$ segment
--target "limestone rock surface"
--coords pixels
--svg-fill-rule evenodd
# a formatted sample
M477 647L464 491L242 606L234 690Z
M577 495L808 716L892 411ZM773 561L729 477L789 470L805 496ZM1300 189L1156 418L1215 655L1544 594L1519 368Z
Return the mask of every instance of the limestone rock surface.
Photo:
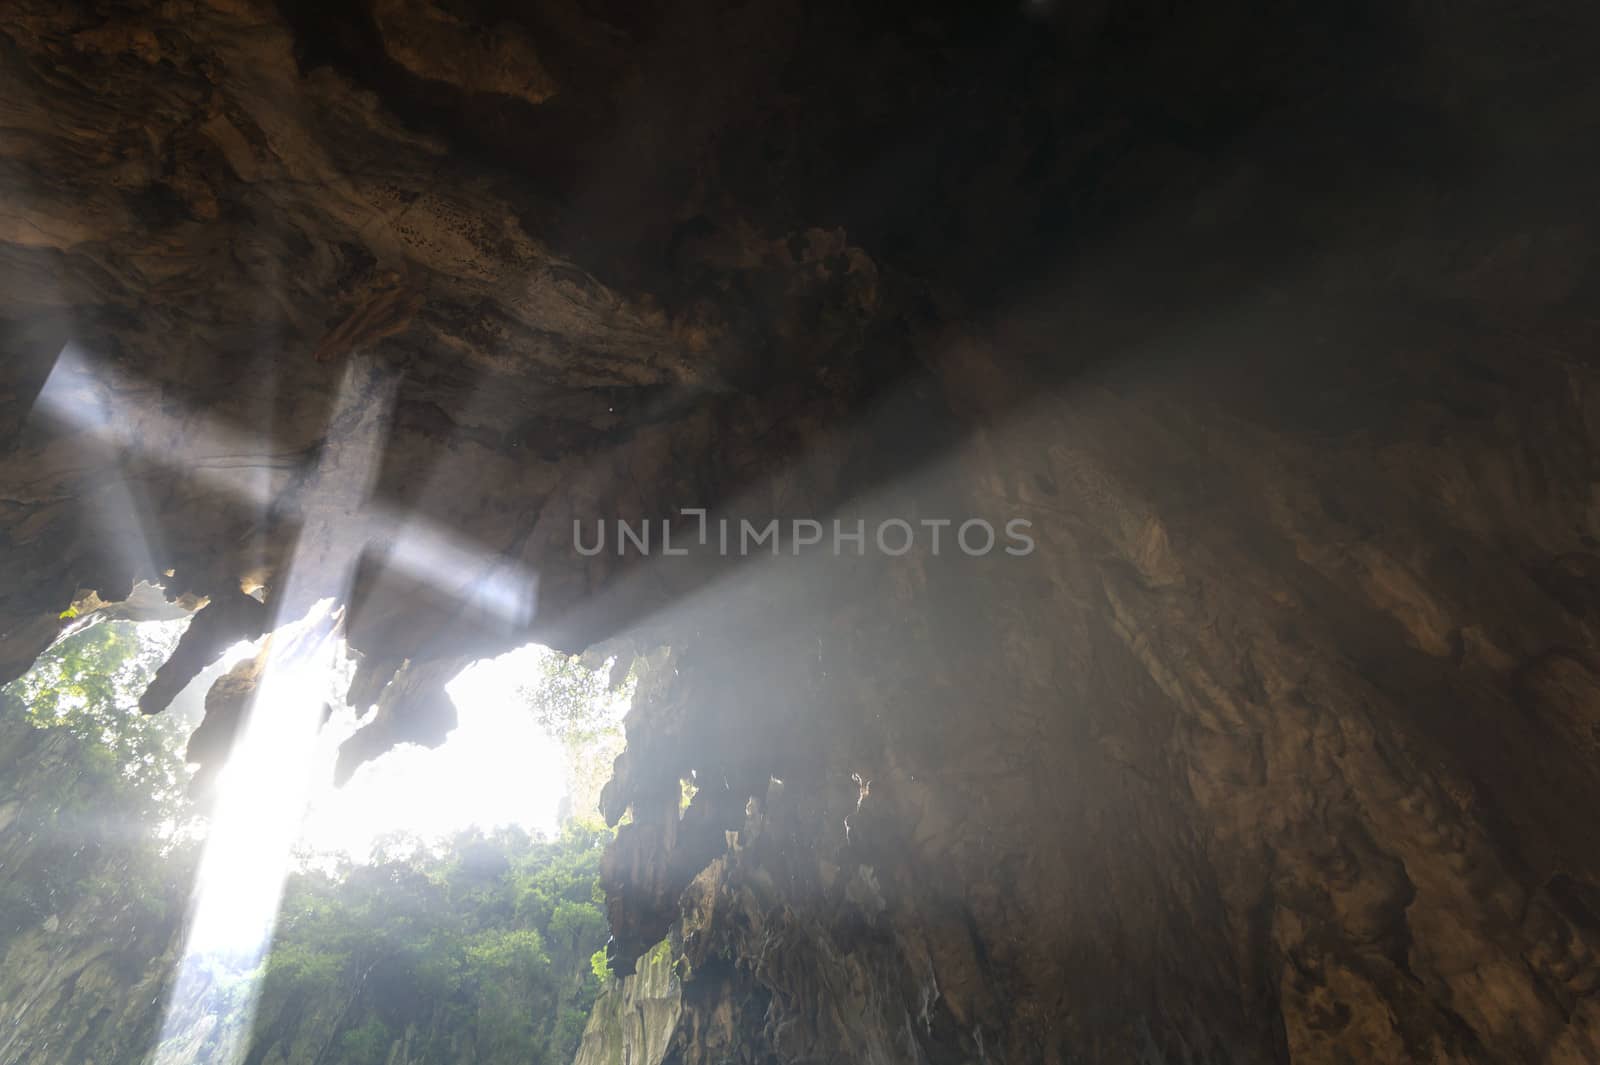
M622 827L605 872L618 971L666 938L682 1001L646 1042L676 1062L1594 1062L1600 1055L1600 412L1596 11L1591 4L1036 4L991 10L835 3L503 4L491 1L17 3L0 16L0 544L0 677L20 675L87 592L115 604L142 578L204 606L168 682L174 692L219 642L339 598L361 665L350 698L384 710L347 751L347 766L408 738L437 743L452 722L442 683L466 662L521 643L672 650L639 696L604 809ZM687 540L701 506L711 520L907 521L924 530L911 551L649 554L575 551L573 523L667 521ZM1030 553L935 551L923 520L1030 521Z

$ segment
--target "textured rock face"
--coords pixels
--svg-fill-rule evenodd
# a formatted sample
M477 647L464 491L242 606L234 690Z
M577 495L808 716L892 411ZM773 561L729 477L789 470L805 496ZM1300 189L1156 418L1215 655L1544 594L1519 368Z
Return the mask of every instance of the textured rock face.
M352 699L385 706L350 758L449 728L440 686L466 659L526 640L674 648L638 701L605 807L624 827L606 872L619 965L669 935L683 990L670 1061L1600 1061L1599 777L1600 378L1595 361L1593 12L1584 6L1169 12L1156 5L983 15L685 3L646 15L590 4L525 13L486 3L382 3L336 18L315 5L15 6L5 18L1 316L6 324L0 666L21 673L82 589L116 601L135 579L172 570L169 592L209 596L195 642L257 625L240 586L282 614L326 594L344 599L363 666ZM737 519L1030 519L1037 549L1025 557L943 550L724 560L575 552L572 521L660 519L697 505ZM484 593L535 574L536 603Z
M669 942L663 942L640 958L635 973L619 980L596 1001L573 1065L611 1065L616 1062L630 1062L636 1065L659 1065L671 1046L681 1015L681 989L674 971L674 955Z

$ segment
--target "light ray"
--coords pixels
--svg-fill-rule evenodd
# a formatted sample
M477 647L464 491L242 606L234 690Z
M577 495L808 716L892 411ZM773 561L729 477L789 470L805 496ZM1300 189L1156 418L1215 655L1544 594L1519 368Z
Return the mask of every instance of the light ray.
M444 528L419 517L391 515L399 530L388 544L384 562L409 577L432 585L468 607L491 615L512 628L521 628L530 623L537 609L538 582L535 574L500 557L487 557L481 548Z
M361 553L377 546L389 566L511 626L527 625L536 610L537 582L532 571L424 518L399 512L372 499L397 384L364 358L351 356L330 415L330 430L301 489L300 529L293 557L271 599L278 628L260 681L224 771L193 894L188 930L155 1058L157 1065L201 1060L228 1065L245 1053L265 953L316 770L318 737L342 632L342 612ZM303 451L279 451L202 412L175 413L160 402L128 402L160 386L127 377L71 342L63 348L35 404L35 412L74 431L46 446L38 468L54 477L93 476L109 454L141 458L263 513L304 459ZM138 554L128 560L142 576L155 571L129 489L117 476L106 539Z
M104 361L93 359L78 343L69 340L58 357L36 401L33 412L68 427L113 452L150 460L165 468L182 470L184 475L240 501L263 509L272 501L273 489L266 468L276 465L288 470L299 459L295 453L264 453L264 442L234 429L218 419L198 414L182 416L167 412L160 403L137 403L130 400L157 387L130 377ZM56 456L48 472L58 475L77 465L89 471L104 458L98 448L85 455L77 438L70 440L70 455Z
M209 1032L204 1060L211 1065L230 1065L244 1056L258 998L261 972L304 810L311 791L322 712L337 674L335 656L342 643L338 602L347 598L359 544L351 521L366 501L380 455L393 393L362 360L351 360L335 404L334 422L345 427L339 439L325 448L308 486L315 505L309 508L283 592L274 599L280 611L306 610L302 618L277 628L271 641L262 677L219 782L219 793L192 898L190 924L155 1058L156 1065L177 1065L195 1060L194 1033Z
M170 414L158 403L132 404L125 399L151 389L91 356L73 341L60 353L35 405L36 413L77 430L68 453L54 455L45 463L57 478L76 467L90 473L106 459L100 448L137 457L174 470L244 505L264 513L305 456L295 450L269 451L266 442L239 432L219 419L199 413ZM342 510L337 538L340 555L357 541L382 548L394 569L514 628L526 627L537 611L538 580L534 571L418 514L402 512L371 498L378 471L376 455L319 457L318 490L300 493L309 511ZM154 576L153 561L125 481L112 481L106 542L127 545L141 576ZM364 464L362 477L331 479L328 473L354 461ZM381 448L383 438L364 432L353 434L367 448ZM87 454L78 442L79 435L100 445ZM335 409L330 424L350 415ZM372 386L371 372L358 370ZM331 500L322 494L330 488L337 494ZM393 381L383 386L392 395Z

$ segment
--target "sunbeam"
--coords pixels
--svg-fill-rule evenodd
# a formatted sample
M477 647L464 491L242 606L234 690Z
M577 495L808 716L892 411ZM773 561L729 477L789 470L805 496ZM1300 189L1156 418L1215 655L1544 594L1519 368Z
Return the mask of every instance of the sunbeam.
M329 416L330 431L303 483L300 529L292 558L270 599L278 625L266 647L262 674L223 772L192 897L187 934L155 1061L194 1061L193 1033L223 1025L219 995L227 991L226 1031L214 1030L206 1060L223 1065L238 1059L259 990L260 966L271 939L276 908L319 771L329 768L319 756L324 706L336 703L344 604L362 553L375 551L395 571L433 586L467 608L514 628L527 625L537 609L537 581L533 573L426 519L385 506L372 497L398 381L368 360L351 357ZM113 398L136 385L71 342L60 353L34 410L75 431L51 457L54 463L83 463L83 442L174 470L250 510L264 513L276 479L291 475L304 456L288 452L262 460L259 443L205 414L172 414L153 404L136 423ZM120 477L114 482L108 541L122 543L131 572L151 576L157 568L128 488ZM505 745L468 727L461 740L479 755ZM560 770L550 769L545 790L560 791ZM548 746L543 735L523 739Z
M186 477L244 503L263 510L274 495L270 475L274 468L288 469L300 458L293 454L273 454L262 442L230 427L220 420L197 412L182 416L154 406L147 417L134 417L137 405L127 403L127 396L149 391L156 386L124 375L106 361L92 357L75 341L66 343L37 398L34 409L38 414L72 428L97 444L118 453L152 461L167 469L181 469ZM64 464L93 465L74 436L58 460Z
M342 643L338 602L346 598L357 555L351 525L368 497L381 448L392 395L361 360L351 360L340 388L333 417L349 428L338 444L325 447L311 479L318 505L309 511L289 574L276 605L279 618L305 604L304 616L278 627L268 645L264 670L224 772L192 899L190 925L156 1055L157 1065L192 1060L192 1048L178 1045L215 1007L215 994L225 987L229 993L228 1032L207 1060L222 1065L236 1061L245 1049L239 1037L249 1029L259 991L260 963L269 944L281 891L312 782L318 733L336 674L334 655Z
M235 964L244 972L256 964L267 943L289 854L298 831L303 802L311 787L313 762L310 758L339 648L338 618L331 600L321 600L303 620L277 630L268 646L266 668L247 725L219 779L219 800L213 812L206 850L197 877L187 956L209 956Z
M74 341L63 348L34 406L40 415L76 430L95 445L172 470L260 514L283 484L304 459L298 452L263 452L263 443L204 413L176 415L154 407L136 421L115 397L153 386L127 379L112 366L92 358ZM399 510L372 497L378 456L367 456L362 478L329 480L327 474L349 464L350 458L324 455L310 481L318 489L303 491L308 526L318 520L310 511L340 510L340 525L322 534L339 545L336 555L370 546L394 569L511 628L525 627L537 613L538 579L532 570L418 514ZM125 480L116 474L103 507L107 512L105 542L122 544L133 573L153 578L156 567ZM350 418L351 372L364 381L355 391L382 389L385 412L392 403L395 384L353 360L328 424L340 426ZM98 455L86 455L76 434L52 460L63 465L95 466ZM381 440L366 433L363 446L378 447Z

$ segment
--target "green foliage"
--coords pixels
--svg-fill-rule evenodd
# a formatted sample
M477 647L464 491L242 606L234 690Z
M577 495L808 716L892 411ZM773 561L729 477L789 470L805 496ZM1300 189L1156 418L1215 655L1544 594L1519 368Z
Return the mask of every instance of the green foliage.
M556 1022L552 1042L556 1047L566 1048L563 1056L569 1061L575 1053L581 1041L588 1019L587 1011L569 1007L562 1010Z
M519 830L465 833L439 847L401 838L387 841L370 865L336 861L288 878L272 949L264 966L248 1062L299 1061L320 1065L383 1065L403 1041L410 1061L456 1061L466 1065L566 1065L576 1051L595 995L612 979L603 964L607 930L598 883L600 855L612 834L591 820L570 820L556 840L537 839ZM184 796L188 775L182 756L190 721L138 712L137 697L178 638L182 626L105 622L88 626L48 650L29 674L5 689L0 773L11 772L23 801L0 836L0 954L10 934L38 926L52 915L74 914L74 934L103 938L147 928L152 957L180 931L195 855L175 849L193 812ZM528 697L542 724L567 743L594 794L620 741L613 710L618 700L602 672L585 670L575 659L548 657L555 688ZM219 1016L243 1005L249 985L245 982L217 997ZM90 996L129 992L138 979L131 971L127 987L82 992ZM148 999L159 1015L160 994Z
M346 1065L384 1065L392 1042L391 1035L386 1026L376 1018L370 1018L359 1027L345 1032L339 1041L340 1051L339 1060Z
M536 678L519 692L540 728L566 747L567 813L572 820L599 825L599 802L602 789L611 776L614 760L624 747L619 711L629 703L639 678L631 667L613 688L615 660L598 669L590 669L581 658L547 650L540 658Z
M183 837L176 831L192 817L185 791L189 774L182 755L189 724L171 715L144 716L137 707L138 696L177 641L185 622L167 623L104 622L87 626L48 648L26 675L6 687L0 697L7 774L15 781L20 804L7 831L7 848L0 860L0 936L44 920L83 902L92 902L133 926L169 919L181 912L186 889L169 874Z
M600 983L589 961L607 937L606 923L596 900L599 858L610 833L570 824L558 839L546 841L515 830L464 833L439 851L394 847L375 864L293 876L289 882L264 981L256 1038L258 1046L289 1039L288 1032L312 1012L328 1023L326 1061L377 1062L411 1028L413 1058L499 1065L570 1062Z
M523 688L522 693L539 725L552 737L571 746L579 746L593 742L617 727L609 711L613 700L609 682L609 669L589 669L579 657L550 652L541 657L540 673L533 683Z
M575 953L582 954L584 944L605 940L607 932L607 925L603 913L590 902L577 903L567 899L557 903L549 925L551 939L554 949L563 956Z
M185 792L189 775L182 753L192 723L169 714L145 715L138 708L139 697L182 633L186 622L135 624L121 620L90 625L48 648L29 672L7 687L6 693L34 727L63 730L84 745L76 760L77 775L58 790L59 803L76 809L102 804L113 797L132 818L153 825L182 817L188 807Z
M497 977L526 976L534 977L542 975L549 969L550 960L545 951L543 941L537 930L529 928L510 930L491 929L480 933L467 942L466 955L469 966L481 973Z

